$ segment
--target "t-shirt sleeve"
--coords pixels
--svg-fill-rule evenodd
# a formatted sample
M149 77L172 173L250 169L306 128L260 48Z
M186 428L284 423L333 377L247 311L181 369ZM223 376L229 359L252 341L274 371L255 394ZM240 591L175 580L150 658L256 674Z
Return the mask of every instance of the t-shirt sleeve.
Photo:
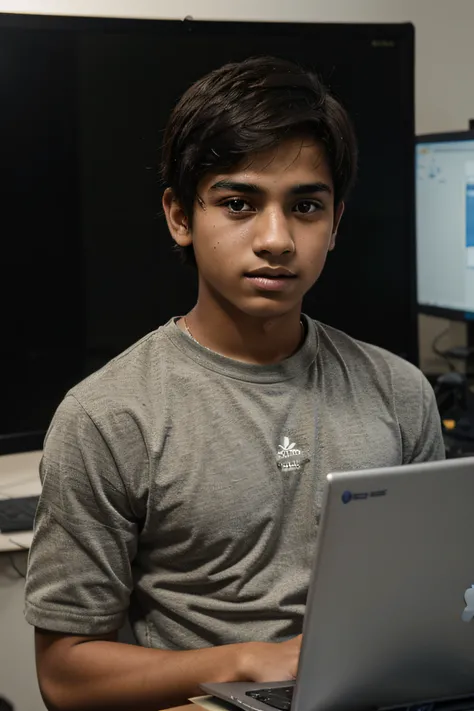
M397 411L402 434L404 454L404 463L414 463L445 459L445 450L440 417L433 388L421 371L412 367L411 377L404 378L396 389Z
M125 620L132 588L132 564L137 548L138 525L112 452L98 428L77 400L69 394L58 409L46 437L40 471L43 487L36 518L34 536L29 558L26 586L25 617L30 624L49 630L71 634L98 635L119 629Z

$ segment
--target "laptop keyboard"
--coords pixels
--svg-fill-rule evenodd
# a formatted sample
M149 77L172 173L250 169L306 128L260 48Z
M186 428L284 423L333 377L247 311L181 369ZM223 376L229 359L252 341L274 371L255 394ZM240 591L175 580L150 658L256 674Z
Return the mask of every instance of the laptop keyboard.
M280 711L290 711L294 689L294 685L286 687L267 688L245 692L247 695Z
M469 696L456 699L447 700L441 700L437 702L418 703L393 707L393 711L474 711L474 695ZM246 692L246 695L251 697L261 702L281 711L290 711L294 689L294 685L287 687L267 688Z

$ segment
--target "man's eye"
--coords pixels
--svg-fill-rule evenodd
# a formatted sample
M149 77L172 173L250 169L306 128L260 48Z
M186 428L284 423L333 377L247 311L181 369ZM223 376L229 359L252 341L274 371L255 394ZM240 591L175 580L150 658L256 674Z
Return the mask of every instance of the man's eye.
M301 214L312 214L317 211L323 209L320 203L310 200L304 200L299 202L295 206L295 211Z
M229 212L233 213L237 213L248 212L253 210L252 206L248 205L250 204L243 199L236 198L224 201L223 205L228 208Z

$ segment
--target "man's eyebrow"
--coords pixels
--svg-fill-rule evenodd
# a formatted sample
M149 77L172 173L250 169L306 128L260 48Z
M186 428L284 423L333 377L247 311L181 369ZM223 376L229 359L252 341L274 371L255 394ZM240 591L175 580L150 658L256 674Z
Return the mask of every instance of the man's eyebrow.
M332 189L328 184L321 182L315 182L317 183L300 184L292 187L289 192L294 195L321 193L322 192L332 194Z
M212 185L210 189L213 191L223 190L243 194L250 194L259 195L264 194L264 190L256 184L223 179ZM331 195L332 189L328 184L321 182L299 184L291 187L289 193L293 195L305 195L325 192Z
M254 184L223 179L219 181L212 185L210 189L214 191L223 190L240 193L249 194L261 194L265 191L258 186Z

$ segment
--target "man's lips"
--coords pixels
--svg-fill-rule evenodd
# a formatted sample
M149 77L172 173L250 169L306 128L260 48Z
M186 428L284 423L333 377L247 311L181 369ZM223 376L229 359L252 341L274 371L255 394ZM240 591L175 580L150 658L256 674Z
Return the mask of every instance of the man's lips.
M295 278L295 275L291 276L286 276L282 275L276 276L270 276L262 274L260 275L246 274L245 279L254 285L257 289L268 291L281 291L289 287Z
M275 278L294 278L296 275L290 270L286 268L282 267L277 267L273 268L267 267L262 267L248 272L244 275L252 278L256 277Z

